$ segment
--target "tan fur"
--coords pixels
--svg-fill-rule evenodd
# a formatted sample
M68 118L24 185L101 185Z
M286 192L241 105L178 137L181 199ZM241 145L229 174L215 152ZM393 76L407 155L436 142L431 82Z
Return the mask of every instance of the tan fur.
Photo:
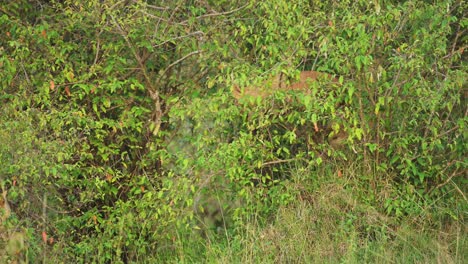
M2 223L7 219L9 218L11 213L11 209L8 202L7 197L7 191L5 190L2 191L2 196L0 199L0 207L1 213L0 211L1 219L0 217L1 222L0 223Z
M330 75L328 74L315 71L302 71L299 76L299 80L293 80L289 85L286 76L281 74L273 77L263 82L259 85L254 86L242 87L235 85L232 92L234 97L239 100L244 97L260 97L264 98L279 90L287 91L290 90L298 90L307 91L312 82L321 81L325 83L331 83L338 84L338 80Z
M270 78L258 85L243 87L236 85L234 86L232 91L233 97L239 100L250 97L259 97L264 98L272 94L276 91L291 91L291 90L308 92L313 82L319 82L324 85L334 84L335 85L339 85L339 80L329 74L315 71L302 71L299 76L299 80L293 80L289 83L286 76L282 74L277 75ZM316 128L316 132L322 131L321 133L325 132L328 135L327 140L333 148L338 149L343 145L348 137L348 134L339 126L332 129L332 124L324 128Z
M11 215L11 209L7 199L7 191L3 189L2 196L0 199L0 235L0 263L28 263L25 256L26 247L25 246L25 237L26 235L24 231L9 230L4 227L5 223Z

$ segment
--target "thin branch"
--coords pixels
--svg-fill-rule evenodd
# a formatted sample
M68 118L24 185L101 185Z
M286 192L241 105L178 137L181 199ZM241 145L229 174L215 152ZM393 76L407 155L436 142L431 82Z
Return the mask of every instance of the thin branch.
M466 196L464 195L463 191L461 191L459 187L452 181L452 183L456 189L461 195L464 199L466 201L468 201Z
M240 7L229 11L223 12L219 12L211 13L203 15L196 17L198 19L207 17L218 16L228 15L236 12L246 7L249 4L246 4Z
M112 15L111 16L111 17L119 32L124 39L127 44L128 47L131 51L136 60L144 74L145 80L149 85L150 83L150 79L146 72L145 68L142 62L141 58L137 53L135 49L129 39L126 32L125 32Z
M439 184L431 190L428 192L430 193L436 189L438 189L446 185L451 182L453 181L451 180L455 177L466 173L466 171L462 171L458 172L451 173L453 174L445 181ZM456 185L455 185L460 193L461 193L465 200L466 201L467 199L463 193L463 192L460 191Z
M181 39L192 36L192 35L196 35L200 34L201 35L205 35L205 33L201 31L194 31L196 32L192 32L186 35L181 36L170 39L162 42L152 47L155 48L159 47L169 42L174 41L180 39Z
M11 18L15 17L14 14L13 14L7 10L2 7L0 7L0 12L5 14L10 17L13 17Z
M127 0L122 0L115 3L115 4L108 8L108 10L112 10L117 6L122 3L126 1Z
M44 192L43 197L43 206L42 210L43 216L42 214L43 220L43 233L46 232L47 224L47 194L48 193ZM42 241L44 242L43 247L43 263L46 263L47 255L47 239L46 241ZM45 238L47 238L46 236Z
M162 7L154 5L148 4L145 5L145 6L153 9L158 10L164 11L170 8L168 7ZM134 0L132 1L137 4L141 2L140 1Z
M96 50L95 58L94 59L93 66L96 65L99 57L100 47L100 36L102 32L102 31L97 34Z
M142 13L142 14L157 20L166 22L172 24L178 24L173 22L167 19L154 15L146 12L142 10L141 10L136 11Z
M31 86L31 81L27 72L24 66L24 64L21 60L21 67L24 73L26 79L29 85L30 84Z
M223 16L231 14L236 12L246 7L249 4L246 4L240 7L229 11L223 12L215 12L207 14L201 15L194 18L196 19L200 19L217 16ZM179 23L182 25L187 25L189 20L185 20Z
M167 72L169 70L176 65L180 63L189 57L203 52L204 51L198 50L191 52L188 54L177 60L169 65L160 76L157 81L156 83L159 83L162 78Z
M457 125L452 128L440 134L435 138L438 139L454 131L455 130L459 129L459 126Z
M282 163L286 163L294 161L296 161L296 159L288 159L284 160L278 160L267 162L262 164L261 167L265 167L269 165Z
M155 108L153 113L154 115L154 124L155 126L152 132L153 135L157 135L159 131L161 124L162 113L159 92L156 88L154 88L149 77L143 62L141 58L136 51L125 32L118 23L113 16L111 16L112 20L122 36L126 42L129 49L130 49L138 63L144 76L148 89L149 94L155 105L154 106Z

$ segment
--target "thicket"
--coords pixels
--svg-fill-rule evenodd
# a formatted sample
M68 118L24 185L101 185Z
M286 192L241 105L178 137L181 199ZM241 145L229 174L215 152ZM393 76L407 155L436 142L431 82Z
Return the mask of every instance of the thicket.
M180 253L192 241L203 241L215 234L230 238L239 236L252 221L266 227L279 209L298 200L308 200L324 176L347 179L356 199L364 204L376 207L379 213L398 220L409 216L436 224L451 222L463 223L466 212L467 123L466 20L464 1L280 1L118 1L114 0L68 1L1 1L0 10L0 182L12 215L1 223L2 251L13 234L23 233L26 243L9 257L48 262L150 262L181 258ZM294 80L302 69L329 73L339 79L338 87L312 83L309 93L279 91L271 96L255 100L237 101L231 94L232 86L257 84L273 75L282 74ZM337 144L331 144L338 134L347 136Z

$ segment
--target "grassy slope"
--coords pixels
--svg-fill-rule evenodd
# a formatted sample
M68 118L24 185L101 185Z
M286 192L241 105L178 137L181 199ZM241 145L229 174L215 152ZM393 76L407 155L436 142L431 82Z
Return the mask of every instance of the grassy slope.
M364 190L355 184L352 177L325 177L306 180L306 177L299 177L289 186L299 194L296 201L279 209L276 214L263 224L254 217L240 227L236 235L226 234L201 239L195 235L181 242L177 250L178 256L166 256L165 262L184 263L466 263L468 252L467 228L462 219L457 221L443 217L437 213L436 206L425 209L424 214L417 216L407 216L397 219L378 212L383 209L370 205L357 197L363 197ZM303 188L310 185L309 189Z

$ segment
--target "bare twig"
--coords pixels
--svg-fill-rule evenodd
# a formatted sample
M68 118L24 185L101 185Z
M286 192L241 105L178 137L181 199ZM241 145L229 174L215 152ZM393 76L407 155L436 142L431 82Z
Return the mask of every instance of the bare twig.
M461 35L465 35L463 34L467 31L465 30L460 31L460 24L458 24L457 31L457 33L454 40L453 41L452 49L450 54L453 54L455 51L456 46L458 39Z
M466 173L466 171L458 171L460 172L455 172L450 175L448 179L441 183L436 186L429 191L429 193L446 185L451 182L453 181L451 180L455 177ZM465 201L467 201L467 199L466 197L460 189L454 184L457 189L457 191L461 194Z
M261 167L265 167L269 165L282 163L286 163L294 161L296 161L296 159L288 159L284 160L278 160L267 162L262 164Z
M43 206L42 210L43 216L43 232L46 232L47 222L47 194L48 193L44 192L43 199ZM46 263L47 257L47 240L44 241L43 252L43 263Z
M166 44L166 43L181 39L189 37L195 35L204 35L205 33L201 31L196 31L185 35L172 38L162 42L152 47L155 48L156 48Z
M94 60L93 65L96 65L97 64L98 56L99 58L100 46L100 36L102 32L102 31L98 33L97 36L96 51L95 57Z
M240 7L229 11L223 12L219 12L211 13L203 15L196 17L197 19L209 17L215 16L219 16L228 15L236 12L246 7L249 4L246 4Z
M110 10L114 9L115 7L122 3L126 1L127 0L122 0L115 3L115 4L108 8Z
M142 58L138 54L129 39L126 33L118 23L113 16L111 16L112 20L117 28L121 35L124 39L136 60L143 74L147 87L148 92L150 96L154 103L155 108L153 113L154 115L154 127L152 131L153 135L157 135L159 131L161 124L162 113L159 92L153 85L144 65Z
M154 15L144 11L145 10L138 10L138 12L139 12L146 16L150 17L154 19L157 19L158 21L162 21L172 24L178 24L173 22L172 22L167 19L163 18L159 16Z
M162 78L167 72L169 70L176 65L180 63L189 57L203 52L204 51L198 50L197 50L192 52L191 52L187 54L181 58L170 64L159 77L156 83L159 83Z
M29 85L30 84L31 86L31 81L27 72L24 66L23 62L21 62L21 66L24 73L26 79Z
M153 9L158 10L164 11L170 8L168 7L162 7L154 5L148 4L145 5L145 6ZM132 1L135 3L140 3L140 1L134 0Z
M202 15L195 17L195 19L200 19L217 16L225 16L236 12L246 7L249 4L246 4L240 7L229 11L223 12L214 12ZM185 21L181 21L179 24L183 25L187 25L189 20L183 20Z
M15 17L13 13L10 12L2 7L0 7L0 12L3 13L12 18Z

